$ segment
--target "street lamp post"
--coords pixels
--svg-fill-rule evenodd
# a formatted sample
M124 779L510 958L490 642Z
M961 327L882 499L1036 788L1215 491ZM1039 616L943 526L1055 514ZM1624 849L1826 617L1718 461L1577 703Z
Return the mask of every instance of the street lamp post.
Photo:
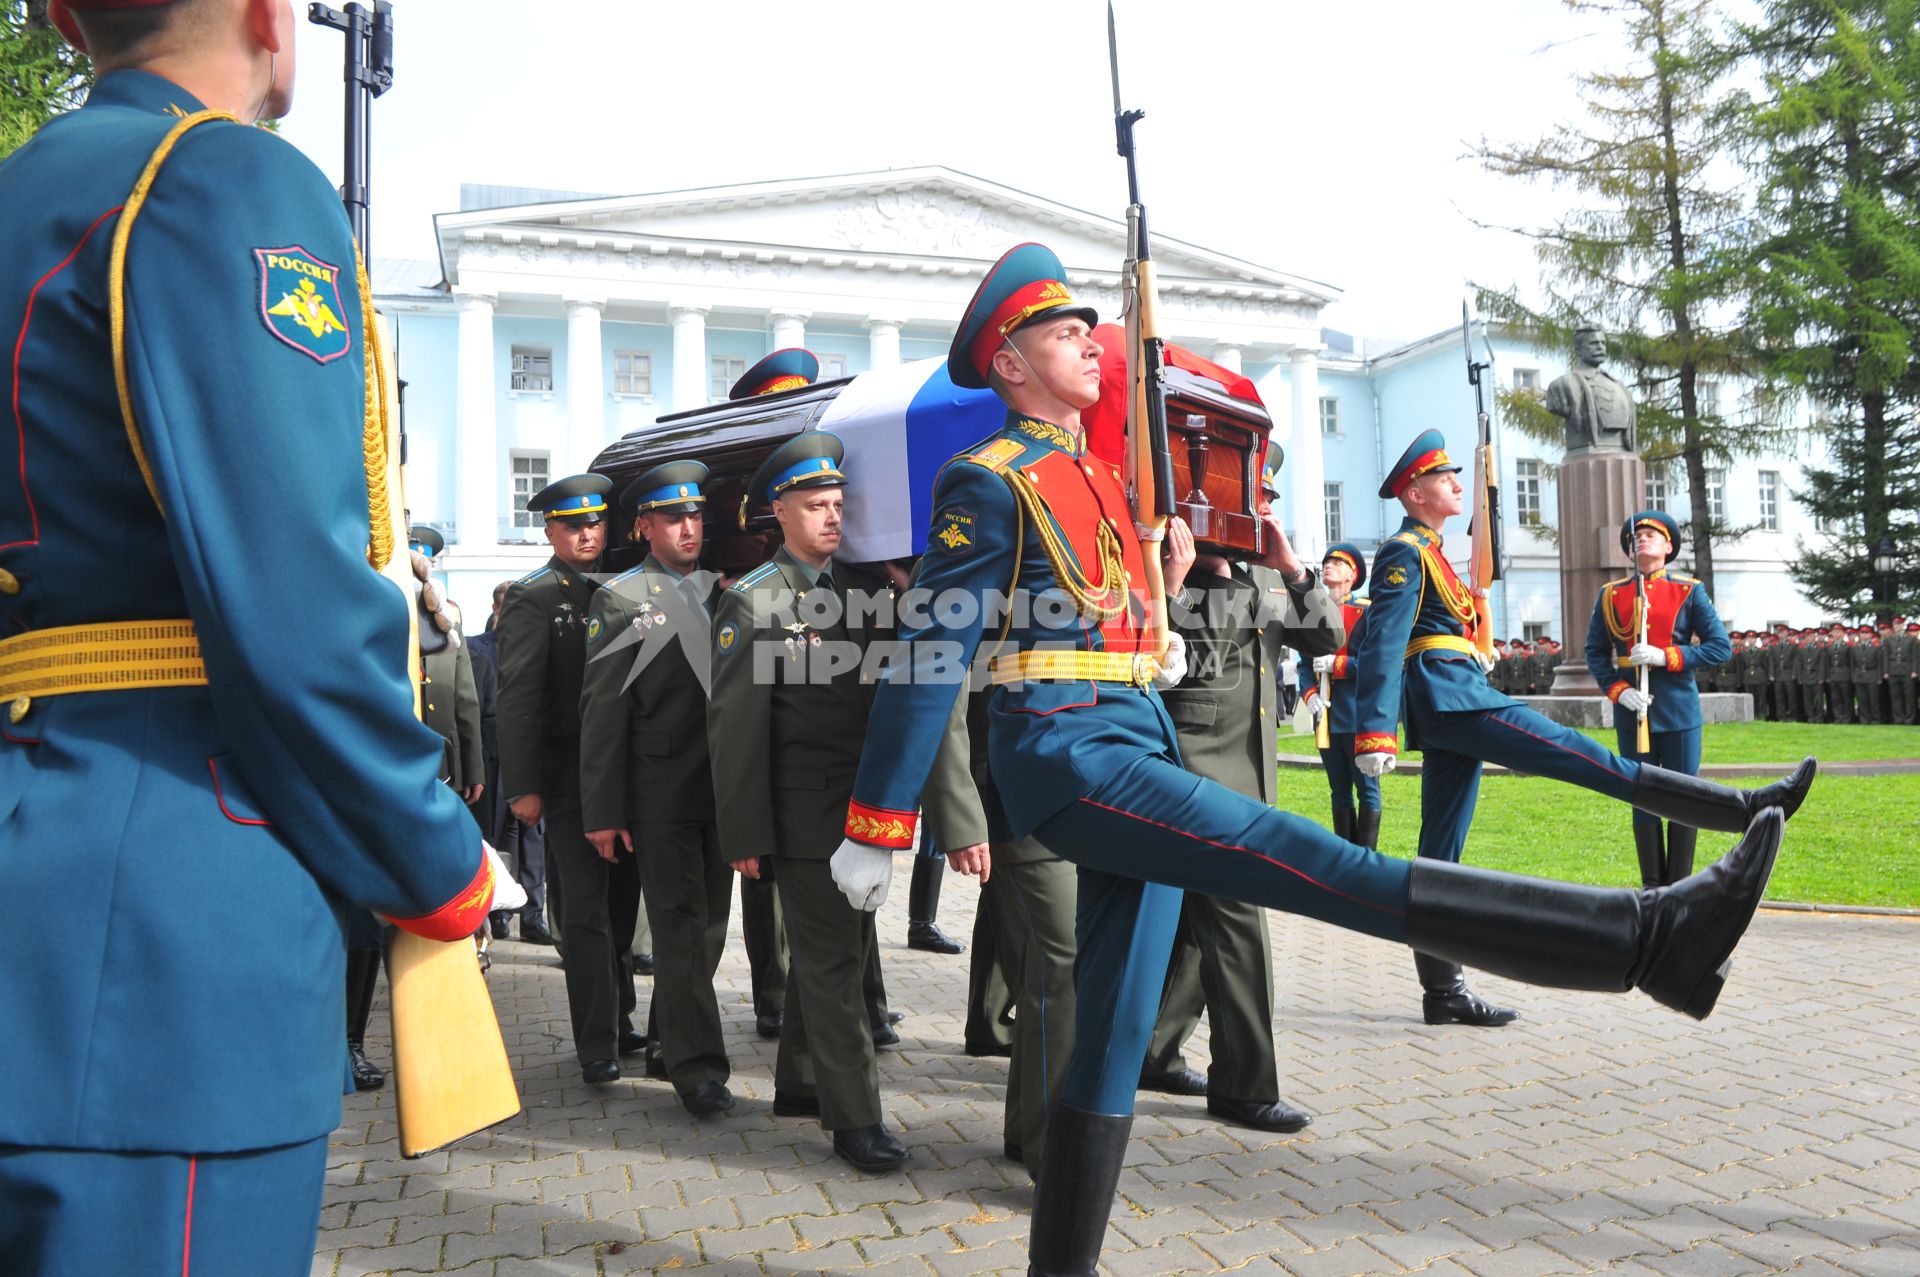
M1882 624L1891 623L1896 599L1894 574L1898 565L1898 551L1889 533L1883 535L1873 551L1872 568L1878 577L1880 605L1877 610L1877 621Z

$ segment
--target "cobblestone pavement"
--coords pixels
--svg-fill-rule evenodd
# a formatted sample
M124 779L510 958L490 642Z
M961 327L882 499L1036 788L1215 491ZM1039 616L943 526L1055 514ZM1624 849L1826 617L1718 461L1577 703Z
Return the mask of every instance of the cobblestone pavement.
M1144 1093L1103 1262L1112 1273L1280 1272L1305 1277L1414 1273L1443 1277L1846 1275L1916 1277L1920 1255L1920 921L1774 912L1757 919L1714 1018L1697 1025L1642 998L1557 993L1481 978L1480 990L1523 1011L1521 1023L1500 1031L1424 1027L1405 951L1288 917L1274 916L1282 1093L1319 1115L1305 1134L1281 1139L1208 1121L1202 1102ZM333 1143L315 1274L620 1275L649 1272L958 1274L1023 1271L1031 1184L999 1154L1005 1063L960 1053L967 960L907 951L903 900L893 899L879 917L888 989L905 1040L881 1057L883 1105L914 1155L904 1173L866 1178L834 1159L817 1124L771 1116L773 1045L754 1037L737 934L721 974L738 1106L727 1118L695 1124L664 1083L635 1080L589 1089L570 1054L562 976L551 950L499 942L490 982L527 1107L520 1116L449 1151L410 1162L396 1156L390 1092L351 1097ZM941 919L963 935L973 910L972 885L950 877ZM384 1008L369 1050L386 1059ZM1189 1059L1204 1068L1204 1034Z

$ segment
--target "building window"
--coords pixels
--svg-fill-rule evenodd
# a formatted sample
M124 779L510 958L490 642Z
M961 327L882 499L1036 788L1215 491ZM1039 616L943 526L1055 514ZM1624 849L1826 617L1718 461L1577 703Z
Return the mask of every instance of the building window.
M1335 435L1340 434L1339 403L1336 398L1330 396L1320 397L1319 408L1322 435Z
M510 389L517 391L537 391L550 392L552 388L552 356L550 347L516 346L512 347Z
M1720 387L1717 381L1702 379L1697 382L1696 389L1698 413L1703 418L1714 418L1720 416Z
M745 373L747 365L745 358L725 357L712 357L711 362L710 401L717 402L726 400L732 387Z
M1759 517L1762 530L1775 532L1779 531L1779 506L1780 476L1778 471L1759 471Z
M1663 513L1667 512L1670 498L1670 490L1668 480L1663 476L1648 474L1644 482L1644 499L1646 508Z
M549 454L542 453L514 453L511 459L512 468L513 528L536 528L544 525L544 516L528 509L528 500L549 483Z
M1538 369L1522 368L1515 368L1513 375L1513 389L1517 391L1538 392L1539 388L1539 373Z
M653 394L651 382L651 359L649 353L629 351L614 351L614 394L645 396Z
M1518 522L1524 526L1541 526L1543 521L1541 491L1543 469L1540 461L1536 459L1521 459L1516 461L1516 505Z
M1707 472L1708 519L1716 525L1725 522L1725 499L1726 471L1722 469L1712 469Z
M1535 642L1548 636L1548 623L1543 621L1524 621L1522 625L1522 637L1529 642Z
M1323 498L1325 507L1326 529L1326 539L1329 544L1344 540L1343 484L1335 482L1323 484ZM1330 401L1322 400L1323 404Z
M819 356L820 366L819 379L823 381L844 378L848 375L847 368L847 356L843 354L824 354Z

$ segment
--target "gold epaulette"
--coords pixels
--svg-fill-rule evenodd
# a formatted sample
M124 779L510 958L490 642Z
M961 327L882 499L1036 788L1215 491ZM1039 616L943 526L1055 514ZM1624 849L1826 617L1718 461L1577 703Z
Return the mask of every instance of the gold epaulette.
M1395 540L1419 548L1424 548L1424 542L1417 534L1410 532L1402 532L1394 535L1390 540Z
M1000 438L979 451L968 456L966 460L985 467L996 473L1001 473L1017 458L1025 454L1028 449L1026 444L1014 439Z

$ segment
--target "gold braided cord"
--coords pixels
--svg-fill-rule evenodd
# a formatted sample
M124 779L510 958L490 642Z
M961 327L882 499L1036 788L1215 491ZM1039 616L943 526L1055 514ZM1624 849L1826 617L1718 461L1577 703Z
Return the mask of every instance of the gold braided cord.
M122 209L113 240L109 270L111 346L115 380L124 426L136 463L155 506L165 516L135 416L125 348L125 267L130 232L162 164L181 137L192 128L216 120L238 121L236 116L226 112L204 111L186 116L173 125L153 152Z
M1084 614L1102 623L1116 619L1127 610L1124 562L1121 543L1106 522L1099 523L1095 538L1101 573L1098 587L1081 571L1070 548L1054 524L1044 499L1025 475L1011 468L1002 473L1034 524L1057 582L1072 596Z
M1451 613L1471 631L1477 620L1473 597L1469 589L1454 576L1445 561L1432 546L1422 544L1420 552L1427 562L1426 578L1436 586L1443 602Z
M1603 592L1602 609L1606 626L1611 636L1618 641L1632 643L1638 632L1641 601L1637 590L1634 612L1628 621L1623 624L1619 619L1613 599L1615 589L1628 583L1627 577L1608 583Z
M369 523L368 563L377 571L382 571L392 559L396 543L388 476L388 436L389 406L386 401L386 358L378 327L369 278L357 243L355 262L366 357L364 361L365 389L363 432L363 452L368 495Z

